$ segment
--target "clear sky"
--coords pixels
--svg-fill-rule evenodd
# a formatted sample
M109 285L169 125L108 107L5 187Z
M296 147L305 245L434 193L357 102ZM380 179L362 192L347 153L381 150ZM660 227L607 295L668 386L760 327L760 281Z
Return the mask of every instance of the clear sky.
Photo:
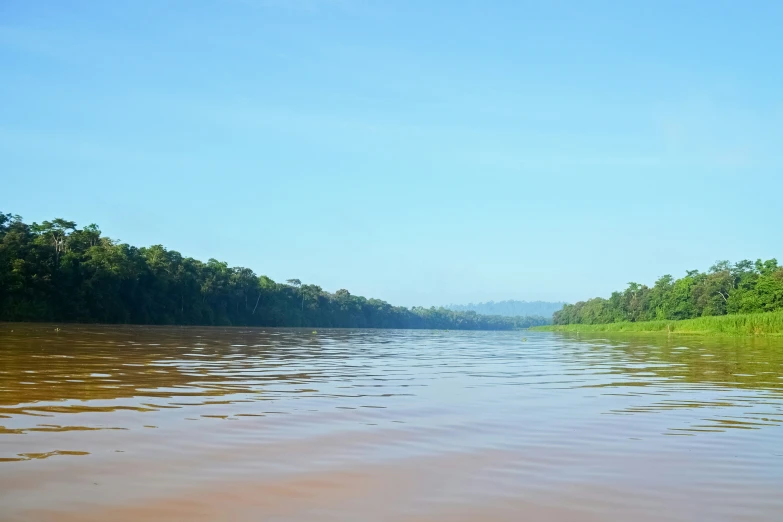
M659 275L707 268L716 260L783 256L783 1L578 1L182 0L84 1L0 0L0 208L34 222L61 216L85 225L95 221L107 235L138 245L161 244L202 260L214 257L280 280L294 278L407 306L508 299L573 301L612 292L631 280L651 284Z

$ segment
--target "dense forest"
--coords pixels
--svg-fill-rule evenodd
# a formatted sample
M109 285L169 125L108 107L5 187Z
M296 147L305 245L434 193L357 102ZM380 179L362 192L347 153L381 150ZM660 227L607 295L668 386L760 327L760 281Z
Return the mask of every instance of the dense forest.
M18 216L0 213L0 321L50 321L149 324L401 328L466 329L513 329L545 324L549 321L541 317L507 317L479 315L474 312L458 312L442 308L396 307L380 300L356 296L344 289L330 294L318 286L291 279L283 285L243 267L229 267L226 263L211 259L205 263L160 246L137 247L115 241L102 235L96 224L78 229L76 223L62 219L27 224Z
M551 318L555 312L563 308L566 303L558 302L530 301L506 300L497 302L491 301L484 303L470 303L466 305L447 305L445 308L456 311L473 311L479 314L507 316L511 317L518 316L541 316L547 318Z
M553 324L601 324L626 321L677 320L742 313L770 312L783 309L783 269L775 259L759 261L744 260L733 264L727 261L719 261L706 272L695 270L688 271L684 277L675 280L671 275L664 275L651 287L632 282L623 292L614 292L609 299L597 298L567 306L553 316Z

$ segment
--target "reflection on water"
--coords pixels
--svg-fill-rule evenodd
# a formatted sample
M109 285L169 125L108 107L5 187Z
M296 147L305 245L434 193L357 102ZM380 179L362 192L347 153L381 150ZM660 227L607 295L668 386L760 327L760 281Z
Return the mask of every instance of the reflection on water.
M6 324L0 328L0 519L134 520L140 518L179 520L226 518L256 520L264 516L295 520L516 520L525 515L541 520L736 520L776 520L783 506L779 493L783 477L783 338L590 337L543 333L482 332L156 328L146 327L96 327Z
M614 389L613 395L639 398L631 403L610 412L616 414L658 413L678 409L707 409L706 413L693 412L686 420L694 422L690 426L672 425L667 428L681 435L694 435L699 432L732 429L758 429L764 426L780 426L783 422L780 399L783 394L783 338L695 337L686 339L676 336L620 336L611 340L572 335L561 339L581 341L570 357L569 366L595 367L594 356L609 358L601 363L606 373L606 382L586 384L590 387Z

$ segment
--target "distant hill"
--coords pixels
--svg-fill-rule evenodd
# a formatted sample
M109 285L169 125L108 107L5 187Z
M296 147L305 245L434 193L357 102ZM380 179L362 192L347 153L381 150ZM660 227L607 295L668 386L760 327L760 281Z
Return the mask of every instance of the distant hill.
M512 316L540 316L548 319L552 319L553 313L563 308L566 303L562 302L527 301L508 300L496 302L492 301L484 303L470 303L466 305L448 305L444 307L454 311L474 311L480 314L489 315Z

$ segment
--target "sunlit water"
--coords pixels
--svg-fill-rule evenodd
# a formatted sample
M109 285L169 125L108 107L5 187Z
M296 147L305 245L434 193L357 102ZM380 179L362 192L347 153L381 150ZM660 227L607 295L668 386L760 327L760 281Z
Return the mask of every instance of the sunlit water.
M0 324L0 520L423 520L783 521L783 338L595 337L527 332L496 332L154 328L148 327L94 327Z

